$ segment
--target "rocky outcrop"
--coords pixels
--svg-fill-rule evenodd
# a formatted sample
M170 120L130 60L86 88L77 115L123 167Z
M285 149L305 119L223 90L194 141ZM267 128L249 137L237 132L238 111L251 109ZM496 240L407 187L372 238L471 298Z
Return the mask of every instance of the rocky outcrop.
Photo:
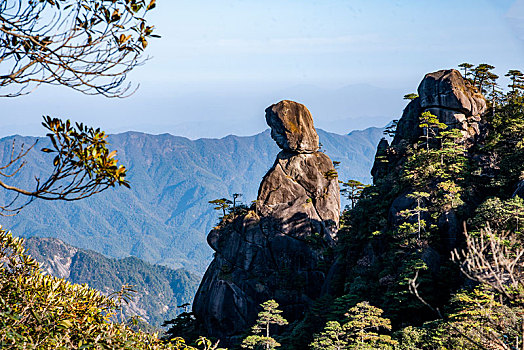
M425 111L429 111L438 117L440 121L448 126L447 130L459 129L463 136L462 142L466 149L474 144L479 136L481 126L482 114L486 112L486 101L482 94L466 78L465 80L457 70L442 70L425 75L418 88L418 97L409 103L397 125L397 129L390 147L384 139L378 146L372 174L375 182L385 178L388 173L397 173L406 159L406 150L408 146L414 146L421 138L424 129L420 127L420 116ZM454 212L450 210L437 219L435 223L440 229L445 246L450 249L454 248L460 228ZM405 220L399 219L401 212L407 209L413 209L416 205L415 201L408 198L407 194L413 192L413 189L405 189L405 191L392 201L388 216L388 227L392 230Z
M26 242L26 246L32 257L40 263L40 267L43 273L53 276L65 279L69 279L70 277L72 263L79 250L78 248L66 244L62 241L56 238L41 238L31 237Z
M378 144L374 162L373 166L371 170L371 175L375 178L380 178L384 176L388 166L387 161L387 155L389 146L389 142L383 137Z
M422 112L429 111L438 117L441 122L446 124L449 128L461 130L465 140L470 143L479 134L481 117L486 110L486 101L482 94L468 80L464 79L457 70L442 70L427 74L419 85L418 90L419 97L409 103L398 123L397 132L391 145L412 144L422 135L422 130L419 126L419 118Z
M281 149L273 166L263 178L256 203L247 214L240 217L230 218L209 233L208 242L215 252L215 257L205 274L195 298L193 310L198 321L209 335L224 339L238 334L254 324L260 304L269 299L276 299L289 321L299 319L307 308L309 302L320 295L329 259L326 253L335 242L339 219L340 205L338 179L330 158L318 150L318 136L314 128L311 115L305 106L291 101L282 101L266 109L266 121L272 130L271 134Z

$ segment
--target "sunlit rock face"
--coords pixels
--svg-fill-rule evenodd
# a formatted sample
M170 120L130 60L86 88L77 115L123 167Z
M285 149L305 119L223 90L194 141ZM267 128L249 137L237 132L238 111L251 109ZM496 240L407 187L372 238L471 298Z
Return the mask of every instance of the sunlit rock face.
M467 143L471 144L476 136L480 134L480 125L481 117L486 111L486 101L483 95L473 86L469 80L463 78L458 70L450 69L426 74L418 88L419 97L410 102L404 110L403 114L398 123L397 131L391 145L412 144L418 140L423 131L419 126L419 118L423 111L428 111L435 115L450 128L460 130Z
M479 134L479 127L478 123L481 119L481 115L486 111L486 101L484 97L468 80L464 79L458 71L453 70L442 70L432 73L427 74L419 86L418 90L420 98L420 105L422 109L428 110L433 114L439 117L439 120L447 125L451 128L455 128L462 131L464 137L469 138Z
M285 100L266 108L266 122L271 128L271 135L280 148L284 150L300 153L315 153L319 148L319 138L313 124L313 119L308 109L304 105L291 101Z
M331 259L328 251L334 244L339 223L340 201L338 181L331 159L319 150L318 138L311 115L305 106L292 101L282 101L266 109L266 121L272 130L271 134L281 149L273 166L264 177L260 185L257 201L248 213L234 218L230 218L209 233L208 242L215 251L215 257L205 274L195 298L193 309L198 321L209 335L224 339L236 335L254 324L260 303L274 298L284 311L284 317L291 321L301 318L311 300L319 296Z

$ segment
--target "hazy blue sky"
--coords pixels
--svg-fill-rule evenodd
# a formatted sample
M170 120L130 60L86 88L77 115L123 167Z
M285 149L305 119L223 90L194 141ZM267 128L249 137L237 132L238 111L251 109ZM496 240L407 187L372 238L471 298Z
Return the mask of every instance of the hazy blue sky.
M87 96L58 87L42 87L30 96L0 100L2 120L1 136L15 133L36 135L41 134L40 120L43 114L84 121L112 132L135 130L156 133L166 132L193 137L217 137L229 134L252 134L265 128L264 108L280 99L297 99L311 109L318 127L342 133L372 125L380 126L399 116L404 105L403 94L414 91L425 73L444 68L451 68L462 62L494 64L501 76L510 68L524 69L524 0L231 0L157 0L157 6L149 18L163 37L150 43L149 55L153 58L130 75L131 81L141 84L138 93L127 99L109 99Z

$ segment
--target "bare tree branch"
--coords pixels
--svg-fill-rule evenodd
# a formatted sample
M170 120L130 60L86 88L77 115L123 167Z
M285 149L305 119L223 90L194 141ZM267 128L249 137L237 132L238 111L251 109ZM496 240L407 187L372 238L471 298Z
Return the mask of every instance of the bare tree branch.
M134 91L129 84L124 84L127 74L135 67L143 63L142 52L147 46L149 37L159 37L153 33L153 26L147 25L143 16L155 6L155 0L48 0L44 1L22 0L2 0L0 4L0 96L10 97L28 94L41 84L62 85L87 94L99 94L109 97L123 97Z
M467 249L460 251L455 249L452 253L452 260L459 264L461 271L470 279L490 286L509 300L523 299L524 267L524 248L517 235L506 232L494 233L488 224L486 228L480 231L480 235L476 236L469 233L465 230L466 243Z

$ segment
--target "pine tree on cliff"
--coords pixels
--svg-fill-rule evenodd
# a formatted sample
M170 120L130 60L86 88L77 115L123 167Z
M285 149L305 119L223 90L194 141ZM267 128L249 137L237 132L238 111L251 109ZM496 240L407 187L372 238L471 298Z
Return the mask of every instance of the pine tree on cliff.
M428 111L426 111L421 114L419 127L423 129L423 136L426 140L425 144L428 151L430 147L430 142L438 138L439 131L447 128L447 125L439 121L438 117L434 115Z
M225 198L219 198L221 199L217 199L209 201L209 203L214 205L214 209L217 210L222 210L223 212L222 220L223 222L226 218L226 210L229 209L232 203L232 201Z
M346 182L342 182L343 190L342 188L341 193L346 195L348 199L351 203L351 208L352 210L355 206L362 193L363 189L367 187L367 186L360 182L356 180L349 180Z
M467 79L469 74L470 74L468 70L472 68L473 66L473 64L467 63L462 63L457 66L464 69L464 78L466 78Z
M520 89L524 89L524 73L518 70L509 70L507 74L505 76L510 78L511 82L511 84L507 86L511 88L513 93L517 90Z
M288 321L281 316L282 311L278 309L279 305L275 300L269 300L260 305L264 308L258 315L256 323L252 328L253 335L248 336L241 344L242 348L255 349L274 349L282 345L270 336L270 325L287 325ZM266 335L260 335L264 333Z
M398 343L387 335L377 333L391 330L391 323L389 319L382 317L383 309L372 306L366 300L349 309L345 315L349 320L342 325L336 321L331 321L327 323L323 332L316 336L314 341L310 345L313 350L334 350L357 349L393 349Z
M480 64L476 67L473 70L474 74L473 83L479 90L480 92L484 92L484 84L489 81L492 77L493 72L491 72L495 67L491 65L487 64L483 63L485 64Z

